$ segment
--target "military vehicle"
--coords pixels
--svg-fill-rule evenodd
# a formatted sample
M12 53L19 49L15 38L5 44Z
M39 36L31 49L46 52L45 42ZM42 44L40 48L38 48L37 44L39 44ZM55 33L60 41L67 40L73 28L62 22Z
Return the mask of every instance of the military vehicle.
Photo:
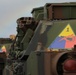
M3 75L4 69L6 64L7 55L8 51L6 52L6 49L8 50L10 45L11 46L12 40L10 38L0 38L0 75ZM5 46L7 47L5 48ZM8 49L7 49L8 48Z
M32 13L33 17L22 17L18 19L17 20L17 34L15 39L11 46L10 52L9 54L9 58L11 63L9 64L7 59L8 66L10 66L10 67L7 74L7 69L6 71L6 75L76 75L76 27L76 3L74 2L75 3L71 2L73 3L46 3L43 7L35 8L33 9L31 13ZM11 74L10 72L11 69Z

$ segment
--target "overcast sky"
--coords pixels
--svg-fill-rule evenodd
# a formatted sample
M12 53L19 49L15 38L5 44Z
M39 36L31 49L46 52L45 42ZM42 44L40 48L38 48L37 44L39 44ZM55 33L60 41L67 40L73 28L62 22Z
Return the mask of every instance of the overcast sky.
M0 0L0 38L5 38L10 36L8 35L15 34L16 34L16 26L17 28L16 20L21 17L27 17L32 16L31 13L32 9L38 7L43 6L47 3L56 3L60 2L58 3L65 2L76 2L76 0Z

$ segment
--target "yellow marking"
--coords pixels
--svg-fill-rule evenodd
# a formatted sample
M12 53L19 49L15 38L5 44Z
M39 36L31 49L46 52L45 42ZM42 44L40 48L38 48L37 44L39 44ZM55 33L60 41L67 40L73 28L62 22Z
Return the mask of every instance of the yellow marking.
M6 52L6 50L5 46L2 46L1 50L4 52Z
M68 24L62 31L59 35L60 36L67 36L71 35L75 36L75 34L72 29L70 25Z

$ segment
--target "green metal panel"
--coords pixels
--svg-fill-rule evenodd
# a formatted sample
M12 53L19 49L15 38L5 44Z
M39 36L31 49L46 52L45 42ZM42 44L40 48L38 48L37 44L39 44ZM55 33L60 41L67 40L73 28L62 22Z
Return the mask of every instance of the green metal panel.
M44 14L44 8L42 7L38 7L40 8L34 8L31 13L32 13L32 14L35 19L39 19L39 20L43 18L43 13L42 15L43 12ZM42 17L40 18L41 17L38 18L39 15L41 15Z
M28 58L27 61L27 74L25 75L38 75L38 62L37 64L38 60L37 62L37 56L35 52L32 52Z
M37 46L40 35L41 28L42 24L41 26L42 23L40 22L37 27L31 40L25 52L25 55L30 55L31 51L35 51L36 50L36 46Z
M24 47L20 49L26 50L25 49L27 48L31 38L32 38L33 32L31 29L28 29L24 37L21 42L21 47Z
M75 7L71 7L71 16L72 18L76 18L76 5Z
M71 14L70 15L71 10L70 12L70 7L66 6L62 7L62 9L64 18L67 18L65 19L70 18Z
M63 21L54 21L53 25L52 26L48 32L47 35L47 42L46 47L48 47L54 40L61 32L69 23L74 32L76 35L76 20L65 20Z
M43 13L43 9L35 11L35 18L37 19L38 14Z
M64 18L68 19L67 18L69 19L70 18L76 18L76 6L66 6L62 7L62 9Z
M44 53L40 51L41 52L37 52L38 62L38 75L45 75L45 74L44 71L45 73L44 68L44 62L45 64L44 59Z

